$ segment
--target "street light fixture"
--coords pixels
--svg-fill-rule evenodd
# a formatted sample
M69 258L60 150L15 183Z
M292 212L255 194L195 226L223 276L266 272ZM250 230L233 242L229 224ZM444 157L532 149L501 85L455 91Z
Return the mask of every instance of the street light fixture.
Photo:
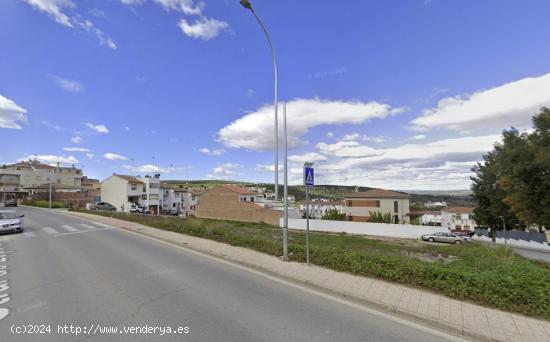
M269 46L271 50L274 73L274 129L275 127L274 136L275 140L274 151L275 176L274 183L275 201L279 200L278 199L278 175L279 171L278 166L278 155L279 151L278 142L279 137L278 136L278 71L275 52L272 42L267 29L255 11L251 4L248 0L240 0L240 4L246 9L250 10L255 17L262 29L267 39Z

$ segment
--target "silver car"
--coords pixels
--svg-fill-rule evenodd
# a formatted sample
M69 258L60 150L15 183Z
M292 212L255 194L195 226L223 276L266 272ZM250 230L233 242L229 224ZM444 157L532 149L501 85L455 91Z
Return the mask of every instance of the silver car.
M19 232L23 232L23 219L24 215L19 214L14 210L0 210L0 233Z
M423 241L434 242L439 242L452 243L459 244L467 241L467 238L462 236L457 235L452 233L444 232L435 232L437 233L422 235L421 238Z

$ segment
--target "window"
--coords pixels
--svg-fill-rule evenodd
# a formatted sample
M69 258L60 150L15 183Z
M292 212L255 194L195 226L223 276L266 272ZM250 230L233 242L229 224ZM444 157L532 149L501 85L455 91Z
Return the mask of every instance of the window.
M137 190L137 184L131 184L131 190Z
M394 213L398 213L398 201L394 201Z
M178 198L180 197L180 194L177 192L175 192L175 197Z
M143 199L141 200L147 200L147 195L145 194L143 194L141 198Z
M155 183L150 183L149 186L150 189L158 189L159 187L159 185Z
M173 203L173 208L176 208L176 203Z

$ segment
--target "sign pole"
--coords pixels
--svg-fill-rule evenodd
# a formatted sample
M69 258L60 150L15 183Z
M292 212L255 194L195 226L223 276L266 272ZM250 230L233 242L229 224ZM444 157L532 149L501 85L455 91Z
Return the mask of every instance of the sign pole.
M308 162L304 164L304 182L306 197L306 264L310 266L310 258L309 237L309 187L314 185L314 174L313 163Z
M308 192L309 186L306 185L306 190L305 188L306 196L306 262L308 266L310 263L309 243L309 196Z

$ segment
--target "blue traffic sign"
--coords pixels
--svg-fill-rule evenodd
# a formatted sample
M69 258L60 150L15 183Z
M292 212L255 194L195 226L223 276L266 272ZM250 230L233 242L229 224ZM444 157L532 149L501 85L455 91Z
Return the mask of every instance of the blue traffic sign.
M305 167L304 170L304 185L309 186L314 186L314 169L311 167Z

